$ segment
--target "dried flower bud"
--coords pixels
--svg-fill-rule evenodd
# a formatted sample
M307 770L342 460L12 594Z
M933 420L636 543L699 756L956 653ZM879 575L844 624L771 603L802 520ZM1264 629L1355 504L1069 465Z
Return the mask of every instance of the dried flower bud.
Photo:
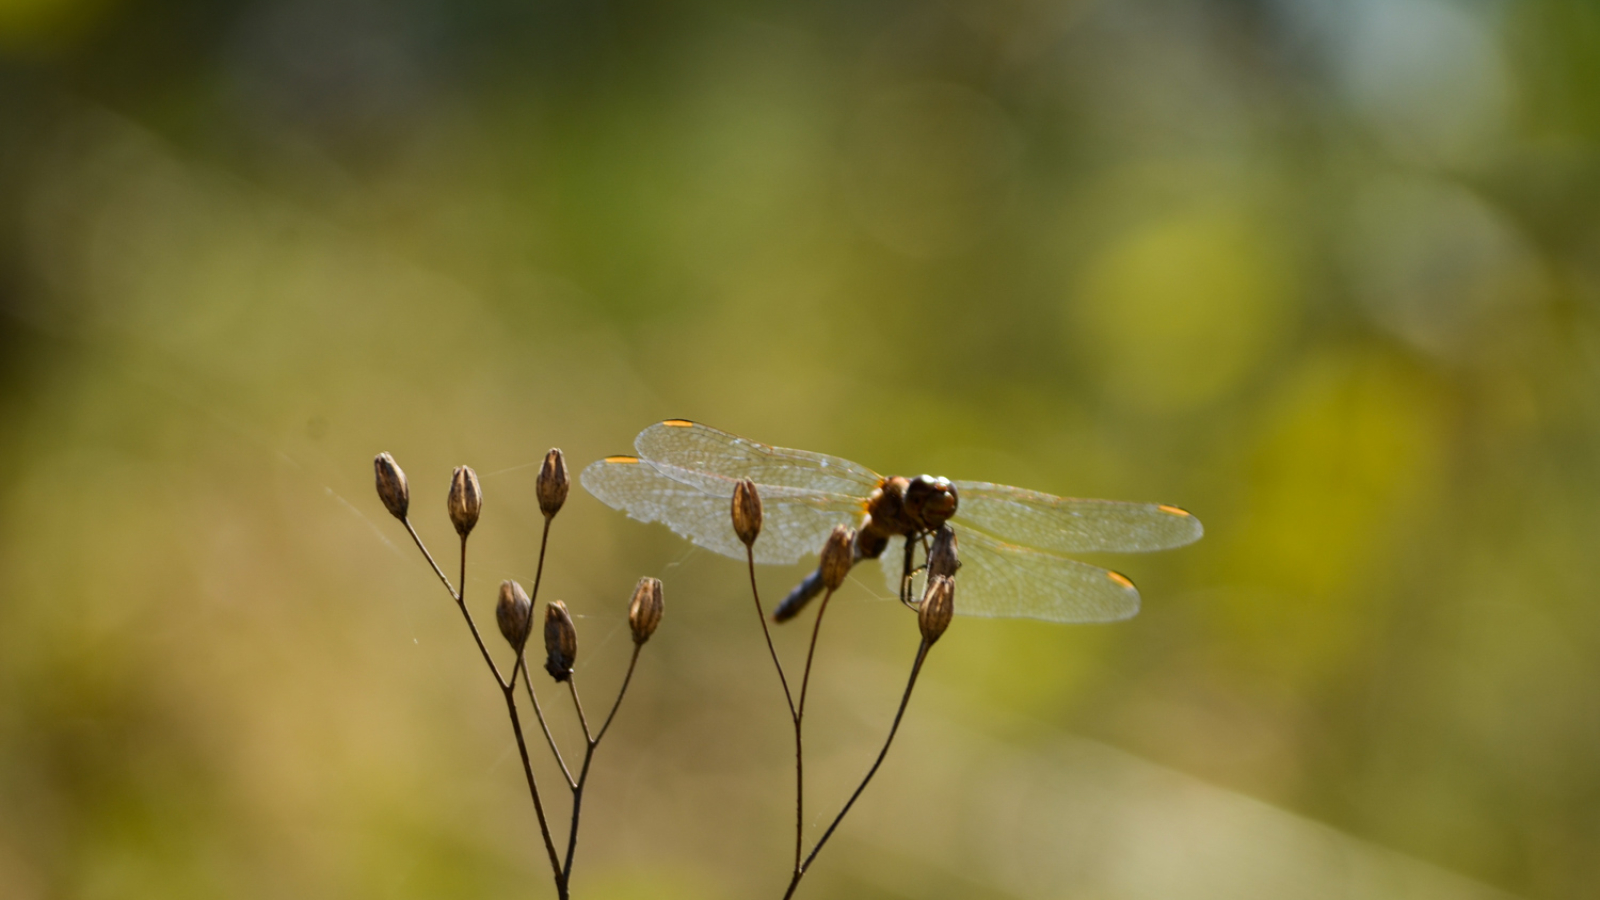
M742 479L735 484L731 511L734 530L741 541L748 547L754 544L761 530L763 517L762 504L754 482L749 479Z
M520 651L526 643L531 631L532 605L529 597L521 585L512 580L502 581L495 613L500 632L513 648Z
M947 628L952 618L955 583L949 576L938 575L929 579L920 604L918 613L919 625L923 639L930 646L940 638Z
M954 530L947 524L940 527L936 533L928 556L927 571L930 578L941 575L953 577L960 565L957 549L957 542Z
M408 512L409 502L409 490L406 476L388 452L382 452L375 457L374 462L377 492L388 511L398 519L405 521Z
M662 584L660 580L652 577L645 577L640 579L629 606L628 618L635 643L642 645L648 640L656 629L662 616L663 608Z
M545 647L547 652L546 671L558 682L566 681L570 677L577 651L577 638L574 623L564 603L558 599L547 604L544 628Z
M469 534L477 522L481 512L482 500L482 491L476 474L469 466L459 466L453 472L447 505L449 515L458 533L464 538Z
M829 591L837 590L844 582L854 563L854 547L855 531L844 525L836 525L823 548L820 560L819 571L823 585Z
M558 448L552 448L547 454L539 472L536 484L536 493L541 510L547 519L555 516L566 500L570 485L570 480L562 451Z

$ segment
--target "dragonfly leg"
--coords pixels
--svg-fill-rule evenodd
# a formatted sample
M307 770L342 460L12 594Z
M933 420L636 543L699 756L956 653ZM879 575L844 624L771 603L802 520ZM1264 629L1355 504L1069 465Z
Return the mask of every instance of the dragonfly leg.
M914 577L922 568L914 566L915 558L915 551L918 542L915 536L908 536L906 540L901 589L899 598L903 605L914 609L913 595Z
M915 577L927 570L931 552L929 535L926 531L906 538L906 556L903 569L902 585L899 598L903 605L913 609L917 608L919 601L915 589ZM924 562L920 564L915 563L915 547L920 543L924 553Z

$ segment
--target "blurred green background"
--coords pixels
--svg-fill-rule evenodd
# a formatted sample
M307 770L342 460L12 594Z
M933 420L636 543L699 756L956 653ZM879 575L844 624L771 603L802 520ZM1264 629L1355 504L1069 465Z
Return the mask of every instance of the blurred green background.
M1600 136L1600 9L1585 0L1096 0L771 4L469 0L0 0L0 897L553 897L500 701L449 600L372 493L371 456L391 450L412 478L414 519L441 557L454 558L442 501L452 465L474 464L487 493L467 593L482 619L500 578L532 579L539 521L532 479L549 445L581 467L663 417L691 417L759 440L839 454L885 472L990 480L1069 495L1164 501L1194 510L1209 533L1193 548L1113 563L1142 585L1141 616L1111 627L959 620L935 651L889 764L801 890L813 898L1590 897L1600 873ZM580 615L580 679L599 706L626 662L625 601L640 574L664 578L668 609L593 777L574 889L582 899L778 897L791 841L789 731L737 565L610 511L576 488L555 529L544 590ZM814 836L872 758L917 643L913 620L886 601L869 571L829 614L809 719ZM800 573L762 571L769 601ZM793 660L803 634L778 635Z

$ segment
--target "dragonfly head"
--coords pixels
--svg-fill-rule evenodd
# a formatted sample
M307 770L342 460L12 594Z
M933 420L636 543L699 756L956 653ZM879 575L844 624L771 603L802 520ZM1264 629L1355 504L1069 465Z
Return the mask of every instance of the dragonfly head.
M910 481L906 488L904 501L906 513L921 527L934 532L954 515L958 506L958 494L953 484L947 478L922 475Z

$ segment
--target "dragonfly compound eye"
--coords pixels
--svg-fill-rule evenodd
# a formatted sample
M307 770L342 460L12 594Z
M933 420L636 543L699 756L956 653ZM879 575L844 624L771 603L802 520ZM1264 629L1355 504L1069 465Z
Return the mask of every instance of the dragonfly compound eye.
M905 492L906 511L926 529L935 530L955 514L958 504L958 494L953 484L946 478L923 475L910 481Z

